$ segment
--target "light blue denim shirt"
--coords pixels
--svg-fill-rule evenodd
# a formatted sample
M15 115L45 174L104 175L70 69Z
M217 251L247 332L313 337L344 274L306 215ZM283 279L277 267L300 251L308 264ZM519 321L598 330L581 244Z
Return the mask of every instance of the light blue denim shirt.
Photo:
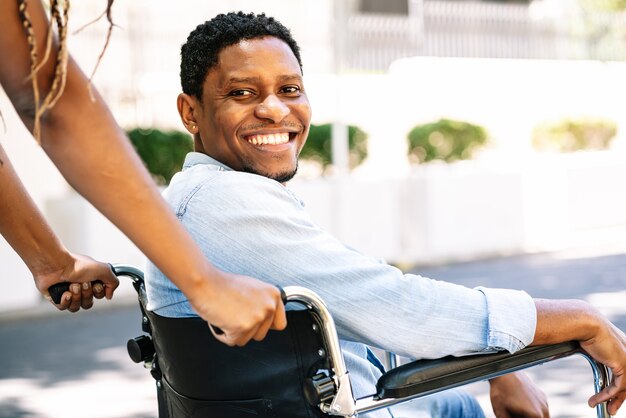
M225 271L250 276L282 286L294 285L307 287L321 296L335 319L356 398L373 394L380 371L367 360L367 350L364 344L385 349L410 358L421 359L454 355L458 356L504 350L515 352L532 342L536 324L536 312L534 302L525 292L513 290L481 288L474 289L409 274L403 274L399 269L362 254L340 242L313 222L299 199L288 189L276 181L257 175L234 171L204 154L192 152L187 157L182 171L174 176L164 196L207 257L215 266ZM194 311L181 291L149 262L146 271L146 283L150 309L163 316L174 317L195 316ZM386 411L368 417L390 416Z

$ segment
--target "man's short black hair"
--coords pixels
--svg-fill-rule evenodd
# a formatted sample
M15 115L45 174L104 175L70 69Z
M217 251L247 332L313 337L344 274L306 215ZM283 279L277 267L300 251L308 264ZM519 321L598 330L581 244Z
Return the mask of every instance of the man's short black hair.
M302 64L298 45L287 28L272 17L268 17L264 14L246 13L240 12L235 13L221 14L198 26L189 35L186 42L181 49L181 69L180 73L182 89L184 93L194 96L202 101L202 87L207 74L218 62L218 55L224 48L238 43L243 40L272 36L282 40L291 48L302 70Z

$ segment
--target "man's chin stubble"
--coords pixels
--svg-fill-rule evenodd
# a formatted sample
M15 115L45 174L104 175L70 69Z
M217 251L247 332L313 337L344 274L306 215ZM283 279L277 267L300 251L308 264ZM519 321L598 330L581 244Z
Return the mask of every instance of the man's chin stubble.
M296 166L294 170L289 171L281 173L266 173L260 172L252 167L245 165L242 167L242 171L253 174L257 174L276 181L280 183L285 183L292 179L296 175L298 168L298 164L296 161Z

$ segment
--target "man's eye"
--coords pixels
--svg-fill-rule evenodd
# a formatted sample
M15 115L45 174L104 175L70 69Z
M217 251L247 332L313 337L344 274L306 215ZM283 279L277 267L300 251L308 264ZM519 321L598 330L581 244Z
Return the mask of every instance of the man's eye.
M282 92L285 93L289 94L298 93L301 91L300 87L296 86L286 86L282 88Z
M252 94L250 91L241 89L237 89L239 90L234 90L229 93L230 96L234 96L238 97L251 95Z

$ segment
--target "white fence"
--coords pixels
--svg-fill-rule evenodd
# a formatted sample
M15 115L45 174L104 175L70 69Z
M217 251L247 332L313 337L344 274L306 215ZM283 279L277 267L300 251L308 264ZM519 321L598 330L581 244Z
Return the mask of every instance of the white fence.
M417 56L546 59L585 59L626 60L626 50L623 46L626 26L626 12L607 13L586 11L572 6L562 10L548 9L539 2L520 4L468 1L428 1L414 2L416 6L408 16L376 14L357 14L349 17L344 35L347 39L344 67L355 70L370 70L385 71L393 60L404 57Z

